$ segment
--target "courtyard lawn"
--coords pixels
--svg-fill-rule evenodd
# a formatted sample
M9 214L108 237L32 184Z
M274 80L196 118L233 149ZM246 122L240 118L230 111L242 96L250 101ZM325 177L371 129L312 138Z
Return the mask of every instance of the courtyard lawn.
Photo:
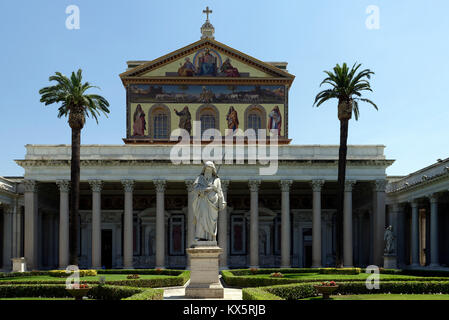
M449 300L449 294L362 294L358 295L339 295L331 296L329 300ZM316 297L311 297L299 300L323 300L321 296Z
M314 280L321 281L334 281L355 280L362 281L367 279L371 274L363 273L351 275L335 274L306 273L285 273L282 278L287 279L307 280L314 281ZM380 280L390 280L392 279L400 281L401 280L408 280L416 278L423 278L419 276L404 275L392 274L380 274ZM258 274L254 275L246 275L241 277L267 278L274 278L267 274ZM432 280L432 277L426 277L429 281Z
M66 278L62 277L56 277L43 275L41 276L32 276L18 277L0 278L0 284L2 280L3 281L9 281L13 282L15 281L19 282L38 281L65 281ZM127 280L127 274L100 274L96 276L90 276L80 277L80 282L89 281L99 281L100 277L105 277L105 281ZM138 279L154 279L169 278L173 278L176 276L162 275L149 275L146 274L142 275L138 275L141 277Z

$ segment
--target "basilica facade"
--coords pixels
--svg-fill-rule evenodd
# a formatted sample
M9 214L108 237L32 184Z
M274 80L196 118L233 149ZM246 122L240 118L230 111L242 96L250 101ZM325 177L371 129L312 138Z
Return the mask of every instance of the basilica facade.
M213 159L218 167L227 207L219 213L217 236L218 245L225 250L220 259L220 268L261 267L310 267L331 266L335 265L336 230L335 226L338 149L337 145L295 145L289 138L289 94L294 78L287 70L287 62L263 62L215 40L213 27L208 19L201 29L203 37L198 41L154 60L127 62L127 68L120 76L126 95L123 112L126 117L126 134L121 145L81 145L81 173L78 253L80 268L188 268L186 249L193 243L192 182L201 171L205 153L213 141L228 143L224 155ZM386 168L394 162L386 158L383 145L349 145L346 175L344 217L344 266L383 265L384 233L386 224L393 224L398 231L397 251L400 266L429 264L431 260L438 265L447 261L443 254L449 249L445 244L434 250L435 241L443 242L446 236L440 230L440 236L419 236L423 222L431 232L447 219L441 215L435 219L435 199L430 196L429 209L418 210L418 203L425 207L426 193L412 201L409 210L409 192L401 177L386 178ZM65 268L68 264L70 145L27 145L24 159L15 161L25 170L24 177L0 178L1 264L4 270L11 270L11 258L25 257L28 270ZM440 210L447 210L447 167L441 172L445 191L430 188L440 202ZM187 151L188 157L173 161L179 154L173 150ZM274 163L276 170L268 175L262 171ZM426 244L433 243L432 251L426 250ZM426 185L431 186L433 181L430 175ZM253 132L254 141L245 133ZM235 155L241 155L241 161L235 161ZM259 157L253 158L254 149Z

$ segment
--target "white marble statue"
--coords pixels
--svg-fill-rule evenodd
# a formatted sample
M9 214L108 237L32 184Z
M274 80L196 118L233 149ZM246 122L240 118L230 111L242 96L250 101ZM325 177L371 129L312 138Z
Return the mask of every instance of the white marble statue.
M392 231L392 226L390 225L385 229L384 238L384 242L385 246L384 253L387 254L393 254L394 252L394 239L395 239L394 235Z
M208 160L204 165L202 172L196 179L193 186L194 188L194 194L193 207L195 231L195 240L200 241L216 241L218 212L226 207L226 203L222 191L220 178L217 175L217 171L213 162Z

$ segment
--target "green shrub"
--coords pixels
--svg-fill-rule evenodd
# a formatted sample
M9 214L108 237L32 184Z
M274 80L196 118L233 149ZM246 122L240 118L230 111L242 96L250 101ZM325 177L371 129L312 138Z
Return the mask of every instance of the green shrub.
M320 268L319 271L320 274L336 274L353 275L360 274L361 270L360 268Z

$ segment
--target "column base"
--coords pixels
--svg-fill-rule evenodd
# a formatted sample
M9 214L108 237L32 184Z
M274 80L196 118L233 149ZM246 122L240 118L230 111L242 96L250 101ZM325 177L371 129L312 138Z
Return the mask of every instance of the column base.
M155 269L166 269L166 267L164 266L155 266Z
M427 267L432 268L441 268L441 265L438 263L432 263Z
M219 267L219 271L226 270L230 269L229 268L226 264L225 266L221 266Z
M312 265L311 268L322 268L322 266L320 265Z
M410 268L417 268L422 267L420 264L416 263L412 263L410 266Z
M287 269L291 268L291 265L281 265L280 268Z
M351 265L343 265L343 268L352 268L355 266Z

